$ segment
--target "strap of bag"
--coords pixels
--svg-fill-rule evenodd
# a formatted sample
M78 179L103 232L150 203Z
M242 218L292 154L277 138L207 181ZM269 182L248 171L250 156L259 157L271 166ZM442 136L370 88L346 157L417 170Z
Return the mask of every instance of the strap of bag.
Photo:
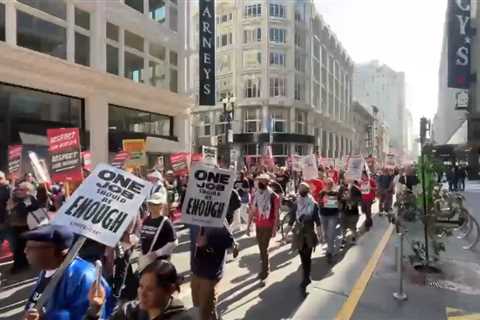
M166 217L163 217L163 219L154 237L149 250L148 253L151 253L155 244L162 229L164 224L167 219Z
M47 210L43 208L40 208L36 210L31 212L30 213L37 223L38 224L40 224L42 220L38 217L37 218L36 212L40 211L43 212L44 218L48 219L49 221L48 213L47 215Z

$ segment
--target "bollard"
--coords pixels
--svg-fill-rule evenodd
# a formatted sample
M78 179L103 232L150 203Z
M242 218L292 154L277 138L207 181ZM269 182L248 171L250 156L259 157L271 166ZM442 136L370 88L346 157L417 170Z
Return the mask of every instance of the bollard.
M393 293L393 297L398 300L403 301L407 299L407 295L404 291L403 278L403 242L404 232L399 232L398 234L400 242L400 246L398 258L397 260L399 264L399 291Z

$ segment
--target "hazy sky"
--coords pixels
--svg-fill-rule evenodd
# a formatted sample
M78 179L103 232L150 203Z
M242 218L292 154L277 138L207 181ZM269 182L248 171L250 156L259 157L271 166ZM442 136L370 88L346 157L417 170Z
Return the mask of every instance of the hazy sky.
M317 8L355 62L364 62L376 59L397 71L405 71L407 86L407 108L411 110L416 124L421 116L432 118L436 111L437 103L439 61L442 42L447 0L315 0Z

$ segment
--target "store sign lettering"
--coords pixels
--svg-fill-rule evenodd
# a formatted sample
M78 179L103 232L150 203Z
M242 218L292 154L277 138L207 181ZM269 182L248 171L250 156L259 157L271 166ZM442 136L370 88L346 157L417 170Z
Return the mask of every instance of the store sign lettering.
M199 35L200 39L199 44L200 45L199 52L199 105L216 105L215 96L215 19L214 0L199 0L200 17L199 22Z
M448 87L462 89L468 89L470 85L470 80L471 40L471 0L449 0L448 27Z

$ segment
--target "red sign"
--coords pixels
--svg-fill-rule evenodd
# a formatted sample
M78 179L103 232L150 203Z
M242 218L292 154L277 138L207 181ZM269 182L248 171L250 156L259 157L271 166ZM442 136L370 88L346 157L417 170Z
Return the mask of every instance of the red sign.
M57 128L55 129L48 129L47 133L49 144L50 172L52 180L56 182L65 181L82 181L83 178L80 145L79 128Z
M198 162L203 160L203 154L201 153L194 153L192 154L191 155L191 163L193 164L194 162Z
M129 153L126 151L119 151L115 156L112 161L112 166L117 168L121 169L124 167L125 163L130 157Z
M171 155L170 160L172 166L173 172L174 170L175 175L180 176L189 174L188 173L188 153L182 152L178 153L176 153Z
M93 170L93 167L91 159L91 152L89 151L85 151L81 153L82 157L83 165L83 169L90 172L91 171Z
M11 145L9 146L8 147L8 172L11 178L13 179L17 178L21 176L21 165L22 153L23 149L22 145Z

